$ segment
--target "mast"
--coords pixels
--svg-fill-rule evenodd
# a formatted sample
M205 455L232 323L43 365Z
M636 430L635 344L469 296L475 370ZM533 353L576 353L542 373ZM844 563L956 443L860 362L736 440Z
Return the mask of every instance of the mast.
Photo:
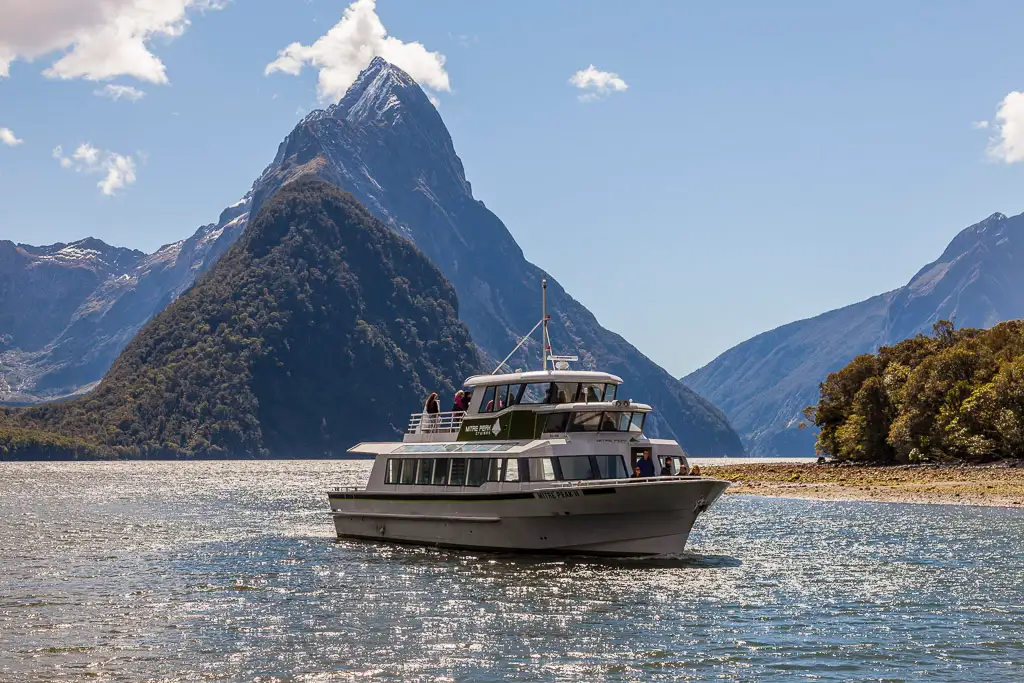
M546 371L548 368L548 358L550 355L550 342L548 334L548 317L546 311L546 293L547 283L546 279L542 279L542 370Z

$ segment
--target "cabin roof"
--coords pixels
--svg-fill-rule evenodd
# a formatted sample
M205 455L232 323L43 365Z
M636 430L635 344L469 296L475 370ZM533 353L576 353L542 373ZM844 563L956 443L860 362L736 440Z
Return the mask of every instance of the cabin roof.
M575 382L623 384L623 380L619 377L609 373L594 371L559 371L529 371L510 373L474 376L467 379L463 384L470 387L490 386L525 383Z

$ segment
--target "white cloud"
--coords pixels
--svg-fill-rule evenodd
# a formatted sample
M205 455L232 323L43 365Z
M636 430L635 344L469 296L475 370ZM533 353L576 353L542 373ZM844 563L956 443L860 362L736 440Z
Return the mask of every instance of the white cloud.
M22 139L17 138L10 128L2 127L0 130L0 144L12 147L24 143Z
M145 92L131 86L112 84L107 84L102 88L94 91L94 95L102 97L106 97L115 101L124 99L135 102L141 99L145 96Z
M18 59L30 61L54 52L64 52L44 73L47 77L62 79L108 80L120 76L130 76L149 83L164 84L168 82L164 63L150 51L150 43L157 37L171 38L181 35L190 23L189 14L223 7L227 0L0 0L0 77L9 76L10 63Z
M580 101L592 101L613 92L620 92L628 89L628 84L616 73L598 70L592 63L586 69L578 71L569 79L569 83L578 88L591 91L579 96Z
M64 168L91 175L101 174L104 176L97 184L103 194L110 196L136 181L136 161L129 155L122 155L109 151L101 150L87 143L78 146L70 156L65 156L62 146L57 146L53 151L53 157L59 161L60 165Z
M449 77L444 68L445 56L438 52L430 52L419 42L407 43L389 35L375 10L375 0L356 0L346 8L340 21L311 45L306 46L296 42L279 51L277 59L266 66L265 74L284 73L297 76L306 65L319 69L318 92L321 101L337 101L376 55L401 68L420 84L436 91L450 91Z
M979 121L973 121L971 124L972 128L979 130L987 129L990 125L989 121L985 120Z
M996 134L990 141L988 151L989 157L1008 164L1024 161L1024 93L1015 91L1008 94L999 105L995 117L994 127Z

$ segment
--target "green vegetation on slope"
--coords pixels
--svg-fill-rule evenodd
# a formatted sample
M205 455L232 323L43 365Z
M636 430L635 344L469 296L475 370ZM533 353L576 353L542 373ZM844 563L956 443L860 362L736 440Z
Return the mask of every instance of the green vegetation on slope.
M33 451L23 440L35 432L40 444L73 440L85 458L89 447L104 455L138 457L340 455L356 441L395 438L430 390L453 394L454 384L479 371L477 354L458 316L455 290L413 244L389 230L347 194L323 182L304 179L286 187L266 203L235 246L185 294L151 321L126 348L95 391L76 400L2 412L0 427L19 428L19 453Z
M885 463L951 460L978 462L1024 455L1024 320L1001 323L990 330L955 329L951 323L942 320L934 326L934 336L919 335L870 354L860 355L838 372L830 374L820 386L820 402L804 412L820 430L817 442L818 452L842 460Z

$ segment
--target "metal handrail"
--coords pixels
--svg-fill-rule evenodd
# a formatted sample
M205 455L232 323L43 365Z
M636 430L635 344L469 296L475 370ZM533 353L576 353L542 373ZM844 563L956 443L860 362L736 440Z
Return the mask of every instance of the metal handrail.
M439 413L412 413L407 430L407 434L438 433L456 433L460 431L465 412L461 411Z
M609 482L615 482L619 484L632 483L641 483L660 482L669 479L699 479L699 476L685 475L668 475L664 476L644 477L639 478L633 477L626 478L575 480L550 482L553 488L599 487L607 486Z

